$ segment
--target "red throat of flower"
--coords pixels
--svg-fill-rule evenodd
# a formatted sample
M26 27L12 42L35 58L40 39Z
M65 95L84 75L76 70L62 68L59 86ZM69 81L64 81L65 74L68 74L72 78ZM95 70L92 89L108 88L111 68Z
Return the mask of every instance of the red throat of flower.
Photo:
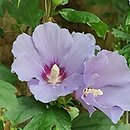
M42 73L42 75L43 79L47 81L48 83L53 85L60 84L66 77L65 69L64 68L60 68L57 64L54 64L49 67L46 65L44 68L45 72Z

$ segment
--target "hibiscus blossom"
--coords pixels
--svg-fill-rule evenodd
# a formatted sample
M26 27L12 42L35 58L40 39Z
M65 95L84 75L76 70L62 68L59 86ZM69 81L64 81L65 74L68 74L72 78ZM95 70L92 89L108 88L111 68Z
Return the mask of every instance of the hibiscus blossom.
M89 112L90 116L96 109L97 108L103 112L115 123L117 123L117 122L123 114L124 111L129 111L130 109L130 72L125 59L124 57L120 55L116 52L112 52L104 50L100 52L99 51L98 55L91 58L84 64L85 68L84 73L84 78L85 84L79 89L75 91L75 96Z
M15 42L14 41L12 52L15 58L15 59L12 65L12 72L13 72L17 73L18 77L21 81L28 81L28 83L30 90L34 95L34 97L44 103L48 103L48 102L56 100L59 96L64 96L70 93L79 88L83 81L83 65L84 61L89 59L90 57L94 55L95 45L95 40L93 36L91 34L75 33L70 34L68 30L66 29L61 29L58 25L54 23L49 22L42 25L37 26L33 33L33 35L31 36L24 34L19 35Z

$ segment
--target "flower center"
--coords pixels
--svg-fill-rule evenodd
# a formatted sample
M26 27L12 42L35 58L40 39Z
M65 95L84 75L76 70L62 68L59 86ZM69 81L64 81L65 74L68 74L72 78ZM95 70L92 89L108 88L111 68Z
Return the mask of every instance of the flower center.
M83 90L83 95L86 96L89 94L93 94L95 98L96 97L103 95L103 92L99 89L89 88L87 88Z
M48 83L53 84L51 85L56 85L56 84L61 82L61 77L59 76L60 74L60 69L59 68L55 63L52 67L49 75L47 75L47 79Z

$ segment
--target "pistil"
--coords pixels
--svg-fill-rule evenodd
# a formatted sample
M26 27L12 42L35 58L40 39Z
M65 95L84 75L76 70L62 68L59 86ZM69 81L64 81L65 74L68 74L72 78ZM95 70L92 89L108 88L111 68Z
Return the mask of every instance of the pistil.
M61 79L59 75L60 74L60 70L58 66L55 64L54 64L51 69L51 71L49 75L47 75L48 81L47 79L48 83L49 83L53 85L57 85L56 84L61 82Z

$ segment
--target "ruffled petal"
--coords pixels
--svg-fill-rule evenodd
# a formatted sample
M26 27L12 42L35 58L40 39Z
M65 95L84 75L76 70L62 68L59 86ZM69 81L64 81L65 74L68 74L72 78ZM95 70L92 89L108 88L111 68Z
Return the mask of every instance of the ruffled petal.
M37 26L36 29L35 29L32 37L35 45L38 51L41 55L43 59L46 63L51 62L49 61L56 63L54 62L58 63L61 58L62 57L67 53L72 45L73 40L71 35L67 29L61 29L58 25L54 23L49 22L47 23L46 23L42 25Z
M84 101L84 99L82 95L83 95L83 90L85 89L84 86L85 86L84 81L81 86L80 86L78 90L74 91L73 94L74 98L80 102L85 109L87 109L90 115L91 118L92 113L96 110L92 105L88 104Z
M13 45L12 52L15 57L19 57L17 56L24 54L22 53L27 53L33 55L33 53L36 57L37 54L34 44L32 40L31 36L28 35L24 33L22 34L21 34L17 37L16 41L14 41Z
M105 113L109 118L111 118L114 123L116 123L119 119L123 113L125 111L129 111L130 109L130 100L129 96L130 88L129 86L130 82L130 72L125 59L124 57L120 55L116 52L112 52L104 50L100 52L99 52L97 56L95 56L88 60L85 64L84 78L86 86L88 87L99 88L103 93L103 95L93 98L89 96L86 97L85 101L89 102L90 104L91 105L99 109Z
M83 79L83 75L82 74L74 73L73 75L69 76L64 80L62 84L64 85L64 90L62 94L62 96L64 96L71 93L75 90L76 90L81 86L84 84Z
M94 85L93 87L98 88L100 88L108 85L121 86L123 87L125 84L129 84L130 82L130 72L125 59L124 57L120 55L116 52L112 52L104 50L100 52L99 51L98 55L88 60L88 62L86 62L85 67L84 77L86 84L91 80L93 79ZM98 75L97 76L93 78L94 75Z
M65 66L67 74L70 75L72 74L80 68L78 67L81 67L84 61L88 59L89 58L94 55L95 47L95 37L94 39L93 35L89 34L78 33L74 33L72 34L73 38L73 45L70 50L66 56L62 58L61 64L64 66Z
M115 106L111 106L107 105L105 106L104 104L104 106L100 104L99 103L93 95L94 94L88 94L86 97L82 96L82 100L88 105L91 105L95 107L105 113L113 122L113 123L117 123L123 114L124 113L123 109L119 108L121 107Z
M82 76L79 74L75 74L71 76L70 76L64 80L65 81L59 84L55 85L48 84L46 81L41 80L40 79L38 83L37 80L38 79L33 79L30 81L28 83L30 90L34 95L35 98L40 101L44 103L47 103L51 101L55 101L58 97L63 96L64 96L71 93L79 87L83 82L83 76Z
M130 95L129 97L130 93L130 84L122 86L106 86L102 88L101 89L103 93L103 95L98 97L97 96L97 100L100 104L105 105L119 106L120 107L124 110L126 111L130 111Z
M62 84L53 86L48 84L49 83L47 83L43 81L39 81L39 82L32 80L31 79L28 83L29 87L30 90L33 95L34 95L35 99L40 101L44 103L48 103L52 101L54 101L60 96L61 96L62 91L63 93L64 86Z
M33 43L31 37L25 34L20 34L22 35L19 35L15 42L14 41L12 52L16 58L15 59L11 67L12 67L12 72L16 72L18 76L18 78L22 81L28 81L34 77L39 77L42 70L43 69L42 66L43 63L41 61L38 53L35 48Z

